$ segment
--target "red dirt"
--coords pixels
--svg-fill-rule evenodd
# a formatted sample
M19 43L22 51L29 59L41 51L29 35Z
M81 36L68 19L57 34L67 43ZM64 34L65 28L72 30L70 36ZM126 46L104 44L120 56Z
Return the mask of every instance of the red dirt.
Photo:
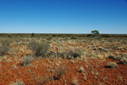
M21 66L21 62L22 58L11 57L7 57L7 58L0 61L0 85L9 85L17 80L21 80L24 81L25 85L71 85L73 80L77 80L78 81L78 85L127 85L127 65L118 64L118 68L105 68L105 66L107 63L108 62L113 61L108 59L106 60L93 59L81 60L75 60L59 59L55 59L47 58L37 59L33 60L31 65L25 66ZM56 69L60 67L64 67L66 72L57 80L49 79L51 78L59 72L53 69ZM85 70L85 72L83 73L78 72L78 71L81 66L83 66ZM117 62L116 60L115 62Z

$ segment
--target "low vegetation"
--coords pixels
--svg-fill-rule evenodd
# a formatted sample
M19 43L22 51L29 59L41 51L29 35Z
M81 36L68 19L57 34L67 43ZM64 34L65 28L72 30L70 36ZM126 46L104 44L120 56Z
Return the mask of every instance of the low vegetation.
M34 41L32 40L29 44L30 49L33 51L33 56L36 57L46 57L47 53L48 55L49 43L46 41Z
M117 68L118 66L116 62L108 62L106 66L108 68Z
M127 57L123 57L122 59L121 57L120 63L123 64L127 64Z
M94 85L95 83L98 85L103 84L107 84L118 85L127 85L127 80L126 82L127 76L126 72L127 68L126 69L127 61L127 38L126 40L127 35L122 36L114 35L106 35L100 34L93 32L93 34L82 35L78 34L80 35L66 34L68 35L62 34L63 35L55 34L50 35L48 34L43 35L39 34L26 35L18 36L20 35L10 36L10 35L5 38L0 36L0 85L83 85L87 84L90 85ZM19 79L23 81L16 81L16 79ZM116 78L120 76L119 80ZM11 41L9 39L10 37Z
M71 81L71 85L79 85L79 83L77 82L79 82L77 78L75 78Z
M4 55L9 51L10 47L9 47L11 42L9 41L11 40L3 40L2 42L1 40L0 47L0 56L3 56Z
M81 66L78 71L78 72L83 73L85 72L85 70L83 66Z
M15 82L10 84L11 85L25 85L25 83L23 81L19 80Z
M121 58L120 56L108 56L109 59L118 60L122 59Z
M54 71L53 80L60 80L61 77L67 72L67 68L64 66L61 66L57 67Z
M21 64L22 66L26 66L31 64L31 62L33 59L33 57L31 56L24 56L23 60Z

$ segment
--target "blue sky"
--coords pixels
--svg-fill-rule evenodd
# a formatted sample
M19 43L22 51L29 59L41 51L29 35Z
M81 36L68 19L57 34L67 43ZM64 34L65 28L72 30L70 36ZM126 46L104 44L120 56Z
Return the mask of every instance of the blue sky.
M122 33L127 34L127 0L0 0L0 33L89 33L91 30L95 29L100 30L101 33Z

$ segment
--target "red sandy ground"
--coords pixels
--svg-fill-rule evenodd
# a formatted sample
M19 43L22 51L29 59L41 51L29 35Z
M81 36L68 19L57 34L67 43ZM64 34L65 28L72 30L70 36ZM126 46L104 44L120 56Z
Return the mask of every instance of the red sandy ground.
M105 65L108 63L106 62L113 61L108 59L104 60L94 59L80 60L76 60L58 59L44 58L40 59L36 59L32 61L31 65L25 66L21 66L20 64L22 60L22 58L10 57L5 58L7 59L2 59L0 62L0 85L9 85L17 80L22 80L25 84L26 85L72 85L72 81L75 80L76 80L78 81L78 85L127 85L127 65L118 64L118 68L105 68ZM48 80L49 77L55 75L55 73L51 71L56 68L59 67L65 67L66 72L64 75L63 74L59 80ZM81 66L83 66L85 70L84 76L83 73L78 72L78 71ZM115 62L117 62L116 60Z

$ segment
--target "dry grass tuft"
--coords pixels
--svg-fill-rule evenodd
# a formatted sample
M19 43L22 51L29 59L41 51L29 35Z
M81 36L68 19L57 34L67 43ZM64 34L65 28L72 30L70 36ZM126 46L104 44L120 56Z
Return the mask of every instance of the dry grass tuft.
M2 42L1 40L0 47L0 56L3 56L4 55L9 51L10 47L9 48L11 41L9 40L3 40Z
M76 78L75 78L71 81L71 85L79 85L78 79Z
M39 42L35 41L31 41L29 44L30 49L32 50L34 54L33 55L37 57L41 56L42 57L46 57L46 56L48 52L49 47L49 43L45 41L37 41Z
M106 66L106 68L117 68L118 66L116 62L108 62Z
M54 80L58 80L67 72L67 68L64 66L59 66L61 67L57 67L54 72L55 72L53 78Z
M22 63L20 64L23 66L25 66L30 65L30 64L33 59L33 57L31 56L25 56L23 59Z
M124 58L121 58L120 63L123 64L127 64L127 58L126 57L122 57Z
M23 81L19 80L10 84L11 85L25 85L25 83Z

